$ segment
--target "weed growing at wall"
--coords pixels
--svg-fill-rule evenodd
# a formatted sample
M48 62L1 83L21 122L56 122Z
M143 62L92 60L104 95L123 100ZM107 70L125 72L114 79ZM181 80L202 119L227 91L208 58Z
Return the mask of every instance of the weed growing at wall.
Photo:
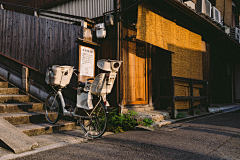
M178 113L176 117L176 119L183 118L186 116L186 113Z
M139 125L146 126L146 127L150 127L154 122L153 120L146 118L144 120L139 122Z
M116 133L122 132L130 130L133 130L135 126L139 125L138 124L136 119L133 118L137 116L137 113L133 111L129 111L125 114L119 114L117 110L118 109L115 109L110 112L109 111L108 120L108 131L110 131Z
M120 114L118 113L118 109L113 109L115 110L110 111L108 115L108 131L115 132L113 133L118 133L126 131L132 130L138 125L149 127L154 123L154 121L150 119L146 118L143 121L137 122L136 117L138 116L136 112L132 111L129 111L125 114Z

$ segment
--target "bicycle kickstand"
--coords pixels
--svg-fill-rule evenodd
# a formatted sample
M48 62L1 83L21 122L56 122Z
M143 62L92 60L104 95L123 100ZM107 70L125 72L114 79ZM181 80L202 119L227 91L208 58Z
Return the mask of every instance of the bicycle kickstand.
M91 132L91 128L90 131L87 132L84 136L84 137L86 141L83 141L87 143L90 141L88 141L90 136L88 135L90 135L89 132ZM91 137L91 141L90 142L94 141L93 140L93 137Z

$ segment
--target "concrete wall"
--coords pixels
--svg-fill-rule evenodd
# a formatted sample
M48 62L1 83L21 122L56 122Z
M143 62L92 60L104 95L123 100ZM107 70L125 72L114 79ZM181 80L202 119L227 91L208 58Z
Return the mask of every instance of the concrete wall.
M22 75L12 72L11 72L7 69L5 69L1 67L0 68L0 76L1 76L11 83L15 85L20 88L23 88L22 83ZM28 84L28 87L29 93L43 101L45 101L48 95L48 93L42 90L43 89L37 87L37 86L30 84Z

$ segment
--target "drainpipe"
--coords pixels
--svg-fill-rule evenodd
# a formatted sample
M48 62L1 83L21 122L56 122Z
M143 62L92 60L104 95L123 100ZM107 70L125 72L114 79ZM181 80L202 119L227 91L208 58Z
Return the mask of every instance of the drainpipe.
M116 8L120 11L118 12L117 13L117 60L121 60L120 58L121 46L120 42L121 42L120 38L121 30L121 23L119 19L120 17L119 18L119 13L121 10L121 0L116 0L115 2L116 4ZM122 113L122 109L123 109L122 107L121 96L122 98L121 93L121 88L120 84L122 83L120 83L121 77L121 68L119 71L119 76L117 76L117 103L119 107L119 112Z

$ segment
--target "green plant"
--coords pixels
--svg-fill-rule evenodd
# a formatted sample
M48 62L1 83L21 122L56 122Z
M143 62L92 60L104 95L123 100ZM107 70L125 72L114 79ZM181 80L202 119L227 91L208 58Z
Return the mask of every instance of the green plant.
M176 119L183 118L186 116L186 113L178 113L176 117Z
M118 109L113 109L108 115L108 131L111 131L117 133L126 131L134 129L134 128L137 124L136 118L135 120L134 117L137 116L137 113L133 111L129 111L125 114L120 114L118 113Z
M149 127L155 122L153 120L146 118L144 120L139 122L139 124L145 126Z
M200 110L196 110L196 114L201 115L202 113Z

